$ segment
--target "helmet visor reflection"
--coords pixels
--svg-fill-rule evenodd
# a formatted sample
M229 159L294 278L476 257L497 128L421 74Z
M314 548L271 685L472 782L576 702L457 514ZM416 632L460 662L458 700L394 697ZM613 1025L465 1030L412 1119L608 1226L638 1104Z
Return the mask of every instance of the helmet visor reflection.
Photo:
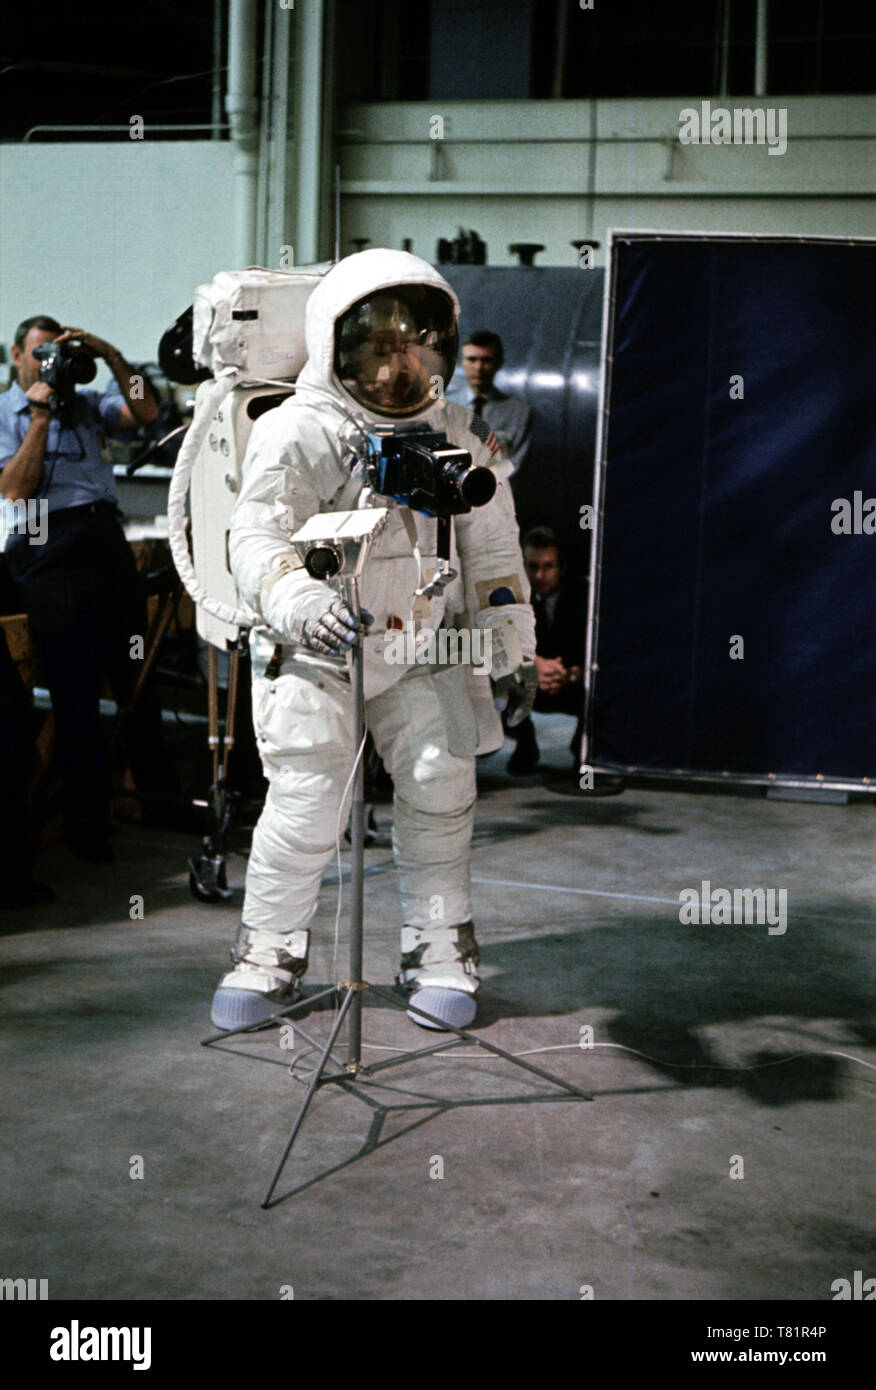
M334 369L345 390L359 403L380 414L395 417L416 413L441 396L454 371L457 353L457 330L453 303L443 291L425 286L398 286L366 296L351 307L336 324Z

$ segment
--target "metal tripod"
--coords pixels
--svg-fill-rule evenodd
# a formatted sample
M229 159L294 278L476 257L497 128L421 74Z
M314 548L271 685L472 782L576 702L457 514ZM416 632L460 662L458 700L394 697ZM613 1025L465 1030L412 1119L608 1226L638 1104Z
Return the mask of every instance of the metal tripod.
M350 939L348 979L301 1001L256 1024L211 1035L202 1042L205 1047L238 1034L260 1030L269 1022L290 1021L297 1012L311 1009L316 1002L332 999L339 1007L287 1139L261 1206L267 1209L317 1089L330 1083L346 1084L360 1075L369 1076L420 1057L455 1047L466 1042L511 1062L514 1066L552 1083L580 1100L593 1101L593 1096L576 1086L516 1056L474 1034L447 1024L388 990L363 980L363 882L365 811L363 759L359 755L353 777L351 811ZM417 1014L456 1035L455 1040L444 1039L432 1045L407 1051L396 1057L368 1065L361 1062L363 993L366 989L396 1009ZM351 650L351 681L353 696L353 749L359 751L363 743L365 728L363 654L360 636ZM349 576L342 581L344 599L357 618L360 612L357 577ZM349 1018L346 1063L340 1061L332 1053L345 1019ZM338 1070L325 1071L330 1061ZM316 1043L298 1026L308 1042Z

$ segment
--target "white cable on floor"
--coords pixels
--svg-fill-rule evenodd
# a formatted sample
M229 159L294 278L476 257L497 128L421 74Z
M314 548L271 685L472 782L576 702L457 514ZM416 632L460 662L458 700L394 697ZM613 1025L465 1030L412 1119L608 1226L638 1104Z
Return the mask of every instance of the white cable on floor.
M819 1056L833 1056L855 1062L869 1069L876 1070L875 1065L843 1052L820 1050L799 1053L772 1061L744 1066L728 1066L715 1063L700 1063L684 1064L656 1058L625 1045L610 1043L594 1043L585 1048L576 1043L547 1046L510 1054L516 1058L563 1050L590 1051L599 1048L620 1050L661 1066L683 1069L699 1069L736 1072L757 1070L784 1064L797 1059ZM437 1060L504 1060L494 1054L480 1052L476 1053L433 1053ZM362 1042L364 1046L386 1051L405 1053L411 1049L366 1042Z

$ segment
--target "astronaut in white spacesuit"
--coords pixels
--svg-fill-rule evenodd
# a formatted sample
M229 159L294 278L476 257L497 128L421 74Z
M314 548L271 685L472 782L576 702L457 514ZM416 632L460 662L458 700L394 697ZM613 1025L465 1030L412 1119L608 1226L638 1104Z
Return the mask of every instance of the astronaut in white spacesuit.
M442 398L456 361L458 302L452 288L431 265L405 252L371 249L341 260L321 281L306 304L307 361L291 398L255 422L245 458L241 493L232 517L229 554L240 596L265 623L252 641L254 725L270 791L252 839L241 925L232 953L233 969L223 977L213 999L212 1022L224 1030L255 1024L297 1001L323 871L334 851L341 800L353 766L352 697L347 654L360 625L330 582L309 577L290 540L313 514L378 506L392 508L388 523L366 560L360 586L366 723L394 784L394 847L402 906L400 983L417 1006L458 1028L474 1022L479 981L470 892L470 846L475 804L476 723L463 665L398 664L398 632L413 623L417 632L451 625L489 628L510 616L519 639L524 664L502 683L522 718L534 697L534 623L507 477L511 470L471 428L472 411ZM436 520L372 492L361 461L363 431L410 424L443 432L479 466L492 466L498 486L491 502L454 518L451 563L458 576L432 597L415 596L436 569Z

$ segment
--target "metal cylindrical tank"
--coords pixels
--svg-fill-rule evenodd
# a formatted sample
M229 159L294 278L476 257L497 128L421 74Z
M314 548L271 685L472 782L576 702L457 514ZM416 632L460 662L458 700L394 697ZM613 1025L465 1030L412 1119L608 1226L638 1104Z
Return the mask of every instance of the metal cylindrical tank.
M521 528L547 523L557 531L575 570L586 570L590 532L580 528L580 506L591 503L599 386L604 270L537 266L525 267L441 266L441 271L456 291L461 303L461 334L485 328L500 334L504 349L504 364L496 378L497 387L530 403L535 416L529 459L513 483ZM465 381L459 365L456 381Z

